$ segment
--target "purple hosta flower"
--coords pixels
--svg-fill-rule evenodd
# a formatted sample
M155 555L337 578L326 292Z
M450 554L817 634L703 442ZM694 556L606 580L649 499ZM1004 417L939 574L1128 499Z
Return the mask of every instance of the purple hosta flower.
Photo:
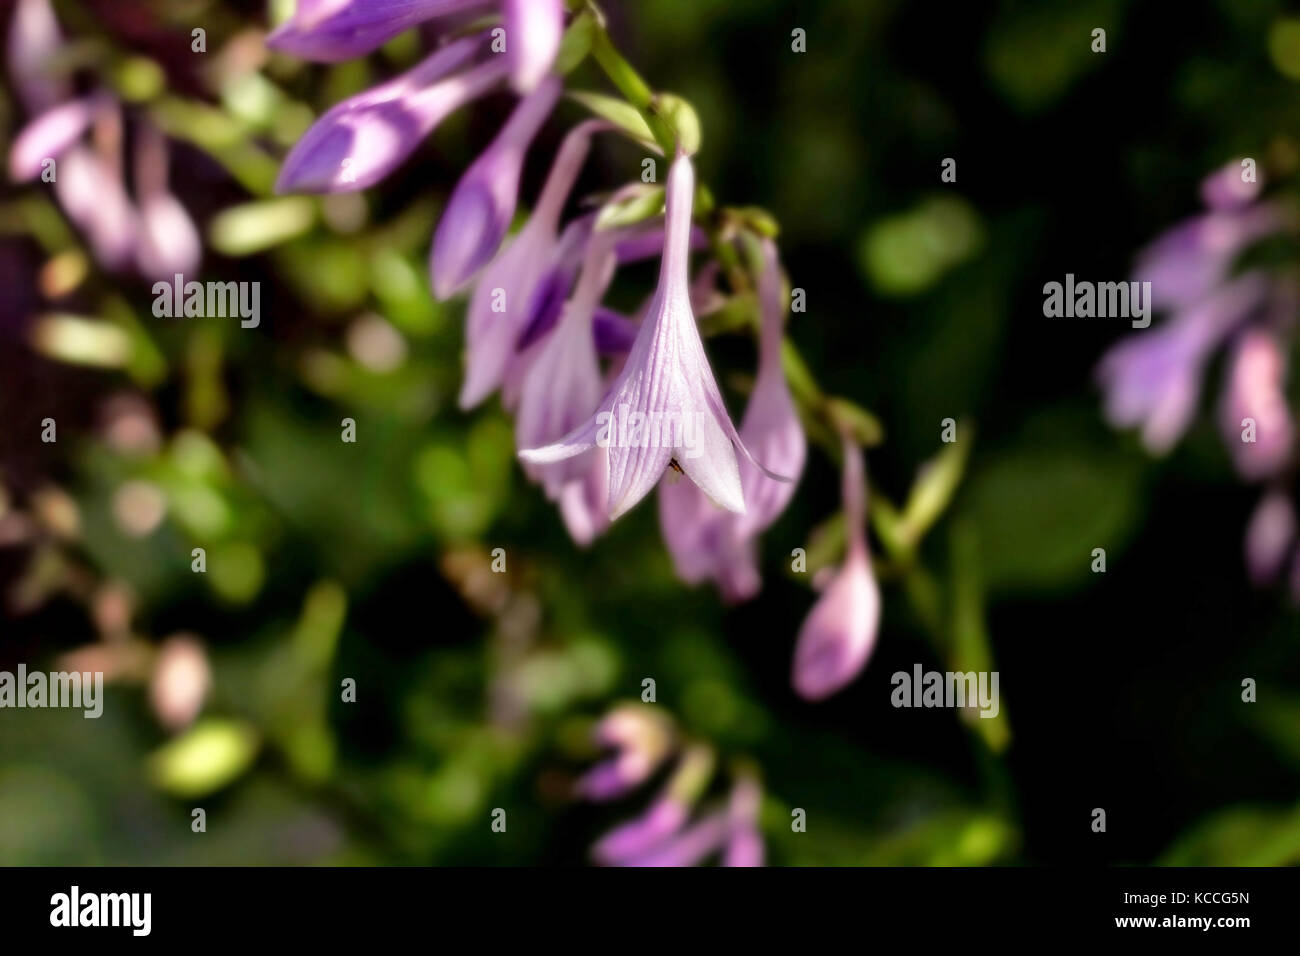
M122 174L116 163L92 148L79 145L70 149L60 157L55 185L55 194L62 208L88 239L97 260L107 269L125 268L132 259L138 234L138 218L122 179Z
M515 361L517 351L528 336L529 328L541 321L536 314L553 310L557 318L570 280L566 277L563 288L553 287L550 280L558 263L578 262L592 228L590 217L572 222L557 239L560 216L589 150L591 134L607 125L597 121L580 124L568 133L561 146L529 220L485 268L475 286L466 314L466 371L459 398L460 408L469 409L483 401L501 386L509 368L514 382L521 385L524 367Z
M332 63L366 55L400 33L429 19L486 5L484 0L299 0L294 15L266 38L267 46L307 60Z
M733 786L728 809L730 830L723 861L725 867L758 867L763 865L765 850L758 824L762 795L757 780L747 777L741 779Z
M536 87L550 70L560 46L564 27L564 5L562 0L504 0L503 11L506 30L506 54L510 67L511 83L518 92L527 93Z
M595 309L613 277L615 258L609 234L602 234L593 239L574 295L564 306L562 315L555 329L547 336L525 374L517 410L516 448L540 447L557 440L585 421L597 406L603 390L593 326ZM524 463L525 472L544 486L549 497L555 497L565 485L591 471L597 456L593 453L546 465Z
M1164 453L1178 441L1195 414L1203 371L1208 359L1230 333L1262 305L1268 292L1268 280L1258 271L1243 275L1212 291L1206 298L1186 308L1163 326L1138 333L1112 347L1099 364L1098 377L1104 389L1107 419L1116 427L1141 426L1144 445L1154 454Z
M592 848L593 859L604 865L647 867L672 867L695 866L720 853L723 866L763 866L764 846L757 824L762 792L756 781L747 777L734 784L726 808L705 812L692 823L689 816L712 770L712 757L703 747L683 756L682 766L665 790L640 817L611 831Z
M1285 565L1295 539L1297 521L1293 504L1286 493L1278 489L1271 489L1260 499L1248 523L1245 540L1246 563L1252 581L1262 585L1275 580Z
M7 59L14 86L20 98L30 112L39 113L68 98L72 94L67 79L50 73L54 59L63 43L56 17L48 0L18 0L10 24L7 47Z
M201 240L196 226L183 206L167 187L168 150L166 140L160 132L147 124L140 132L136 152L136 187L139 194L139 233L136 250L136 263L141 273L148 278L170 278L177 274L191 273L198 268L202 253Z
M667 182L666 241L658 288L622 371L590 420L551 446L519 452L528 463L543 464L569 459L597 447L609 464L609 516L612 521L636 504L659 480L672 461L718 505L742 513L744 505L735 449L748 454L727 412L709 365L690 307L688 273L694 174L689 158L681 154L672 165Z
M844 444L843 497L848 544L844 563L835 573L802 626L796 645L793 670L793 683L797 692L806 699L819 700L833 694L855 678L865 665L875 644L880 616L880 594L872 570L865 532L865 491L861 450L846 437Z
M1293 426L1285 392L1287 362L1279 336L1273 331L1263 328L1252 328L1243 332L1236 343L1230 359L1226 385L1221 404L1221 426L1239 473L1248 480L1266 478L1280 471L1289 461L1293 437Z
M459 108L485 93L505 76L505 65L501 57L492 57L462 70L482 46L482 37L469 37L444 46L406 73L336 104L313 124L286 157L275 186L278 192L332 193L360 190L379 182L405 160L441 121Z
M608 509L608 461L605 456L594 455L582 478L567 482L560 490L556 502L567 530L574 542L581 547L586 547L606 530L609 524Z
M1287 227L1287 217L1277 205L1253 202L1260 188L1260 182L1242 183L1240 165L1230 163L1203 180L1201 191L1209 209L1204 213L1179 223L1164 233L1139 253L1133 276L1134 280L1151 282L1151 305L1158 310L1178 310L1200 302L1228 278L1235 259L1253 243Z
M562 84L558 78L550 77L522 99L495 139L465 172L452 193L435 232L430 262L433 289L438 298L445 299L465 286L496 254L513 218L518 199L520 173L527 148L558 100Z
M595 728L595 739L601 744L615 749L614 755L598 764L579 780L575 789L579 795L596 802L609 801L625 795L647 780L668 755L672 746L671 731L664 720L643 707L630 705L619 707L602 718Z
M46 160L55 160L83 138L98 114L112 108L111 98L94 95L62 103L43 112L23 128L16 137L10 150L9 165L9 177L16 182L37 179L46 168Z
M1263 184L1261 179L1255 177L1248 181L1243 176L1242 162L1234 161L1228 163L1204 179L1201 185L1201 197L1208 208L1218 211L1231 211L1243 208L1256 200L1259 195Z
M761 322L758 375L740 427L740 437L756 458L792 480L775 481L744 457L738 463L746 512L738 515L718 509L694 484L669 480L661 483L659 494L660 526L679 577L690 585L713 577L726 600L734 602L751 598L762 585L757 566L757 538L783 511L793 494L806 457L806 441L782 371L781 354L785 306L775 244L768 240L763 245L764 267L759 283ZM713 284L701 286L697 281L697 294Z

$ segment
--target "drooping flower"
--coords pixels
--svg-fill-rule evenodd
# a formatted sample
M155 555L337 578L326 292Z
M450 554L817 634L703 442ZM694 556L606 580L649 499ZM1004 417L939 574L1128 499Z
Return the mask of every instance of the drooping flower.
M460 407L466 409L476 406L500 386L508 366L531 324L537 321L534 313L549 307L544 287L547 275L555 266L557 258L566 258L585 247L591 224L590 219L571 223L563 237L557 237L560 215L590 147L590 137L605 124L590 122L579 125L567 134L547 177L531 217L484 270L472 293L466 316L466 371L459 398ZM568 283L553 306L557 317Z
M511 83L518 92L527 93L536 87L551 68L560 46L564 24L564 6L562 0L504 0L503 15L506 32L506 55L510 65Z
M20 182L37 178L43 171L47 160L55 160L81 139L89 129L97 113L111 107L111 100L98 96L89 96L62 103L43 112L20 131L14 141L10 151L9 174L12 180Z
M333 63L366 55L400 33L429 19L485 5L485 0L299 0L294 15L266 38L267 46L306 60Z
M1297 520L1293 504L1287 494L1278 488L1266 493L1257 504L1248 523L1245 539L1245 553L1247 569L1253 582L1260 585L1273 581L1283 570L1295 539Z
M48 0L18 0L10 24L7 46L7 60L14 86L29 112L39 113L70 97L70 85L64 77L50 73L57 54L64 43L54 11Z
M561 90L561 81L550 76L521 100L494 140L465 172L452 193L436 229L431 253L430 268L433 289L438 298L445 299L464 287L496 254L513 218L518 199L520 174L527 149L557 101Z
M168 152L166 140L156 128L146 124L139 130L139 141L136 147L136 188L139 195L139 234L136 246L136 262L140 273L149 278L169 278L177 274L189 274L198 268L202 253L202 245L198 230L185 208L168 188Z
M758 375L740 427L740 437L756 458L791 481L775 481L745 457L738 460L745 506L745 514L738 515L718 509L693 483L667 481L659 489L660 526L679 578L691 585L713 577L726 600L734 602L751 598L762 585L757 565L757 536L776 520L792 496L806 456L806 441L782 370L781 353L785 306L775 245L768 239L763 246L764 267L758 283L761 320Z
M517 410L516 448L541 447L567 434L591 415L602 395L602 380L594 334L594 312L614 273L615 255L607 234L592 240L574 296L564 306L561 319L539 348L538 354L525 373ZM593 452L586 455L547 465L523 463L526 472L542 483L553 498L567 482L582 477L592 466Z
M818 599L800 631L796 644L793 669L793 686L807 700L820 700L831 695L853 680L865 665L875 645L880 615L880 594L872 569L865 534L865 491L861 450L848 438L844 439L843 498L848 541L845 560Z
M671 751L671 727L656 715L636 706L620 706L606 715L595 727L595 737L598 743L615 749L615 753L587 772L576 784L577 793L587 799L598 802L613 800L633 790L650 776Z
M483 44L480 37L467 37L442 47L404 74L338 103L313 124L286 157L276 183L277 192L329 193L362 190L382 180L407 158L440 122L460 107L484 94L505 76L505 63L495 55L463 70Z
M744 505L735 449L748 454L727 412L709 364L690 308L688 270L694 174L690 159L680 154L670 168L666 193L666 240L658 287L622 371L590 420L550 446L519 452L526 462L542 464L563 460L597 448L609 463L609 516L613 521L652 490L672 461L715 502L731 511L743 512Z
M1287 361L1277 332L1257 327L1246 330L1238 339L1229 360L1229 368L1221 406L1221 425L1226 443L1231 450L1239 473L1247 480L1256 480L1276 474L1289 460L1293 442L1293 424L1285 392Z
M1107 419L1116 427L1142 426L1143 442L1153 454L1164 453L1179 440L1195 414L1204 368L1212 354L1234 329L1262 304L1269 288L1266 278L1258 272L1244 274L1212 292L1161 327L1144 330L1117 344L1101 361L1097 375L1104 389Z

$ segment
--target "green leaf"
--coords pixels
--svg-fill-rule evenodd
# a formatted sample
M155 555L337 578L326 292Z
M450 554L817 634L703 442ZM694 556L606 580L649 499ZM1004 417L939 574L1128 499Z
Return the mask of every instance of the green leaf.
M631 138L644 145L658 151L654 136L644 117L636 108L621 100L599 93L587 91L571 91L568 96L600 118L607 120Z
M597 215L594 228L598 231L632 225L655 217L663 213L665 198L662 186L648 185L634 190L630 196L604 205Z
M566 75L578 66L590 53L595 33L596 25L594 18L589 11L583 10L573 21L565 31L556 57L555 70L562 75Z

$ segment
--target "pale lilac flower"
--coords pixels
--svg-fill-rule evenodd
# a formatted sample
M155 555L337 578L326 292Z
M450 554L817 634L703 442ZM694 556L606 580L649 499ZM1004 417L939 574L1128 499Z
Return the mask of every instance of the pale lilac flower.
M1234 160L1207 176L1201 184L1201 197L1208 208L1220 211L1229 211L1242 208L1252 203L1259 197L1263 184L1262 177L1257 176L1251 181L1246 181L1243 177L1243 168L1240 160Z
M495 256L512 220L518 200L519 178L527 149L558 100L562 84L557 77L550 77L523 98L493 141L465 172L452 193L435 232L430 262L433 291L438 298L445 299L459 290Z
M843 498L848 544L845 560L817 601L802 627L796 645L793 670L793 684L799 694L808 700L819 700L831 695L853 680L865 665L875 644L880 614L880 594L872 571L865 533L865 492L861 449L846 438L844 444Z
M266 45L306 60L332 63L366 55L400 33L429 19L485 5L485 0L299 0L294 15L267 37Z
M546 448L520 451L521 458L531 463L548 463L573 457L596 447L609 461L609 515L612 521L632 507L657 483L671 461L676 460L683 472L713 500L730 511L743 512L744 506L735 450L748 454L727 412L709 365L690 309L688 271L694 174L689 158L681 154L672 165L667 182L666 240L658 287L622 372L590 421ZM628 431L616 427L620 419L647 422L676 421L695 431L688 445L682 428L653 440L644 426L639 440L630 440Z
M608 459L601 455L593 455L586 473L579 479L568 482L563 486L555 500L567 530L574 542L581 547L586 547L609 527L608 504Z
M1288 495L1279 489L1269 490L1260 500L1248 523L1245 539L1246 564L1252 581L1258 585L1266 584L1274 580L1282 570L1295 540L1297 521L1294 507Z
M1279 209L1269 205L1254 205L1239 209L1208 212L1173 227L1140 253L1134 271L1133 280L1151 282L1151 308L1158 310L1186 308L1201 301L1228 278L1234 261L1252 243L1277 232L1286 224Z
M615 748L615 754L598 764L579 780L575 788L578 794L596 802L613 800L631 791L648 779L669 753L671 746L669 729L661 718L635 705L621 706L607 714L595 727L595 737L599 743Z
M1262 328L1251 328L1241 334L1230 356L1227 378L1221 405L1221 425L1226 443L1231 450L1238 472L1249 481L1266 478L1280 471L1289 461L1293 438L1293 425L1285 391L1287 363L1282 344L1275 332ZM1252 441L1242 440L1249 419L1254 423Z
M728 807L730 829L722 865L729 867L762 867L764 860L765 848L758 826L762 795L758 782L751 777L743 777L733 786Z
M10 24L7 46L7 60L14 86L27 109L34 113L42 112L71 97L71 88L66 78L51 74L55 56L64 44L54 12L48 0L18 0Z
M143 276L154 279L169 279L177 274L190 274L198 268L202 253L201 239L197 228L182 204L168 189L168 152L166 140L160 132L146 124L139 132L136 154L136 188L139 195L139 232L136 251L137 267Z
M91 148L78 145L70 149L60 158L55 186L55 194L66 213L86 236L98 261L109 270L123 268L132 260L138 233L138 218L123 182L120 170Z
M602 396L602 377L597 355L593 326L595 309L614 273L615 258L608 236L593 239L574 295L564 307L559 323L545 340L524 376L516 417L516 448L541 447L566 435L590 416ZM591 470L595 454L590 454L547 465L524 463L525 472L541 483L553 497L564 484Z
M680 579L691 585L713 577L726 601L733 603L751 598L762 586L757 564L757 536L774 522L791 499L806 456L806 442L781 366L781 352L785 309L775 245L768 240L763 245L764 267L758 284L761 321L758 374L740 429L741 439L754 456L772 469L790 477L790 481L775 481L745 457L738 460L745 510L740 516L717 508L694 484L666 479L659 487L660 528ZM697 295L713 284L696 282Z
M503 11L506 34L506 55L510 65L511 83L518 92L527 93L534 89L550 70L560 46L564 25L564 5L562 0L504 0Z
M781 288L781 274L775 245L770 239L763 242L764 267L758 290L762 321L758 375L740 427L740 437L753 456L775 472L789 477L790 481L774 481L751 461L742 459L739 464L746 507L745 514L735 519L737 535L751 537L767 529L785 509L793 495L806 458L806 440L783 372L782 351L785 302Z
M1173 446L1183 434L1195 413L1205 364L1226 337L1264 302L1269 287L1266 278L1257 271L1241 276L1216 289L1165 324L1130 336L1111 349L1103 358L1097 373L1105 392L1106 416L1114 427L1142 426L1143 442L1152 453L1161 454Z
M656 799L640 817L620 825L600 839L592 848L592 856L595 861L604 865L619 865L649 853L679 831L689 818L691 806L669 793Z
M10 151L9 174L14 181L20 182L37 178L45 168L46 159L56 159L83 138L97 115L109 105L102 96L89 96L62 103L43 112L22 129L15 138Z
M277 192L329 193L362 190L382 180L406 159L441 121L462 106L484 94L505 76L505 66L500 57L492 57L458 72L483 44L480 37L469 37L446 45L404 74L338 103L318 119L287 155L276 183Z
M723 811L715 811L649 850L626 860L624 865L638 867L686 867L696 865L723 847L730 831L730 825L727 814Z
M588 153L592 134L606 125L598 121L581 124L566 135L529 220L485 268L472 293L466 316L466 371L459 398L460 407L466 410L477 405L499 388L530 326L537 323L539 311L550 311L552 292L545 282L559 259L576 258L585 245L592 221L588 219L572 222L558 238L559 221L565 204ZM553 306L557 318L567 287L567 281ZM521 384L524 368L518 365L512 370L516 381Z

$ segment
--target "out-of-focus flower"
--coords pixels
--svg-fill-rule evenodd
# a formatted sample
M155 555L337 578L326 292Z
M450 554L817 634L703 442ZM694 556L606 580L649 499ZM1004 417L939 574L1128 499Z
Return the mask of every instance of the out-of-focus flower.
M512 220L518 200L519 180L526 151L558 99L562 86L558 78L550 78L522 99L495 139L465 172L452 193L435 232L431 254L430 267L433 290L439 299L445 299L460 289L495 256Z
M299 0L294 15L270 34L266 39L267 46L306 60L333 63L366 55L400 33L430 19L488 5L486 0Z
M167 278L196 269L202 253L198 231L185 209L167 189L167 147L162 135L146 122L138 123L135 184L141 206L137 209L127 191L122 160L125 138L122 105L104 89L72 100L70 78L50 73L64 44L48 0L20 0L11 21L8 57L14 84L33 119L16 137L9 155L9 173L14 180L30 180L49 172L59 204L87 239L101 265L117 271L133 263L147 279Z
M503 7L507 46L506 54L510 67L511 83L518 92L527 93L536 87L550 70L560 46L564 27L564 5L562 0L504 0Z
M1141 426L1143 442L1151 453L1160 454L1170 449L1181 437L1195 415L1205 364L1226 337L1262 303L1268 290L1267 279L1253 272L1233 280L1190 307L1169 324L1138 333L1117 345L1103 357L1097 373L1104 390L1107 419L1116 427Z
M1248 524L1245 539L1246 564L1253 582L1262 585L1275 580L1285 564L1294 540L1296 531L1296 517L1293 504L1285 492L1275 489L1265 494L1257 504Z
M1273 330L1253 328L1242 333L1233 348L1221 406L1221 426L1239 473L1247 480L1266 478L1280 471L1290 457L1293 440L1293 424L1285 393L1286 359L1279 336Z
M793 669L793 684L797 692L806 699L819 700L831 695L853 680L865 665L875 644L880 616L880 594L872 569L865 533L865 490L861 449L846 438L844 442L843 499L848 544L845 560L825 589L802 626L796 644Z
M195 636L182 634L168 638L159 649L149 687L150 702L159 720L165 727L174 730L189 726L201 710L211 684L211 670L202 644Z
M757 779L745 772L734 781L726 807L698 806L715 777L718 762L713 748L703 743L680 740L669 723L659 722L658 729L664 733L662 751L656 754L655 767L671 754L676 758L666 782L641 814L609 831L592 846L592 860L606 866L694 866L719 853L726 866L762 866L764 852L757 819L762 795ZM650 777L650 773L638 773L633 783L627 775L618 775L616 787L605 788L598 797L591 792L592 775L612 776L608 760L584 776L578 787L578 794L597 801L625 796ZM637 705L625 705L610 713L599 726L606 729L615 715L623 722L637 718Z
M1219 405L1219 425L1239 475L1249 481L1276 481L1293 461L1294 423L1286 398L1287 354L1293 344L1297 293L1295 275L1258 265L1234 276L1234 264L1254 243L1271 236L1297 232L1294 214L1280 203L1259 200L1261 182L1246 178L1235 161L1207 176L1200 189L1208 211L1169 230L1139 255L1134 279L1150 282L1152 306L1171 312L1162 325L1136 333L1112 348L1097 366L1108 420L1117 427L1141 426L1143 443L1154 455L1166 452L1180 440L1197 412L1205 370L1219 349L1228 349L1227 373ZM1273 579L1281 572L1296 529L1292 505L1275 486L1259 504L1246 531L1245 554L1250 577L1257 582Z
M311 126L286 157L276 183L277 192L331 193L361 190L376 184L399 166L448 115L487 92L505 76L505 64L496 56L464 69L482 45L482 37L469 37L446 45L402 75L336 104Z
M587 799L599 802L615 799L633 790L647 779L670 752L671 730L659 716L634 706L623 706L612 711L599 722L595 731L596 740L601 744L615 749L615 754L591 769L577 784L577 792Z
M459 398L461 408L473 408L500 386L530 326L538 320L535 313L551 308L544 300L555 295L554 314L557 318L569 283L567 277L562 288L556 283L543 287L548 271L554 269L557 260L585 247L590 230L590 222L573 223L559 238L559 221L563 208L589 150L591 135L605 124L596 122L580 124L566 136L543 186L531 217L484 270L471 296L466 319L467 367Z

